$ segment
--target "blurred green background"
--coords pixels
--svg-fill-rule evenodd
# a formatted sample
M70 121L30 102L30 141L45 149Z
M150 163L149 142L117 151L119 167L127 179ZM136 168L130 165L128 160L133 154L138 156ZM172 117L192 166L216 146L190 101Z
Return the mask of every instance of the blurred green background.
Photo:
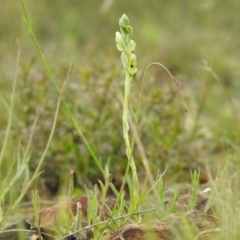
M168 168L165 178L168 182L182 182L189 181L189 169L201 169L201 181L206 182L212 174L216 174L218 168L222 166L229 154L239 152L240 132L238 125L239 121L240 60L239 56L240 34L239 16L240 2L236 0L227 2L222 0L162 1L119 1L115 0L95 1L60 0L42 1L25 0L24 3L35 35L59 86L66 78L70 63L74 61L74 69L65 93L65 98L70 108L78 120L85 136L94 152L102 161L103 166L111 157L111 168L116 186L120 185L126 164L125 149L122 134L122 106L118 93L123 92L124 76L119 53L115 45L115 32L119 30L118 22L123 13L127 14L134 29L134 39L137 44L136 52L138 63L138 72L134 80L132 96L132 109L136 110L143 72L149 63L157 61L165 65L181 83L181 89L189 109L188 115L184 112L175 87L162 68L154 67L148 72L143 101L142 114L139 131L153 175ZM15 106L11 141L7 158L11 159L16 153L19 140L26 147L37 106L40 113L31 148L30 167L34 169L44 149L52 126L57 100L57 94L48 78L29 34L22 19L22 10L20 1L1 1L0 16L0 93L1 97L0 120L0 130L3 137L7 124L7 112L3 102L9 103L17 55L16 38L20 41L21 55L17 86L17 100ZM46 159L38 187L51 195L56 193L62 181L68 177L70 168L76 171L76 187L82 188L85 182L89 187L102 177L80 139L68 120L62 109L59 115L56 132ZM135 156L139 172L145 174L137 148Z

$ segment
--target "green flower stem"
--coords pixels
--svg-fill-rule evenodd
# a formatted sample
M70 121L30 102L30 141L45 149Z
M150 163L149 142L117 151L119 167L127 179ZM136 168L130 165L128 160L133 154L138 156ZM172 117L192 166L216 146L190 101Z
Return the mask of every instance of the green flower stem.
M133 177L137 177L136 168L134 159L132 155L132 148L129 139L129 131L128 114L128 110L130 95L131 88L132 82L132 76L131 78L127 78L127 74L126 73L125 90L124 102L123 111L123 134L126 146L126 151L127 157L130 162L130 164L132 171Z
M115 38L117 49L122 52L121 54L121 58L125 73L125 90L123 108L123 135L126 147L126 151L128 162L125 173L119 193L117 200L110 216L106 224L107 227L110 221L111 221L124 193L124 189L127 182L129 178L129 170L132 169L132 176L133 184L131 184L132 188L129 185L130 195L133 197L130 199L131 205L130 203L129 215L134 214L134 211L136 211L136 206L138 205L139 193L139 187L137 173L135 163L132 155L133 149L134 144L130 145L129 137L128 110L131 88L133 77L137 70L136 65L137 67L136 57L134 53L135 48L136 44L131 38L133 30L131 26L129 26L129 21L125 13L119 20L120 29L121 33L116 31L116 38Z
M123 108L123 134L125 141L126 145L126 149L127 157L129 158L131 153L131 149L130 145L129 136L128 132L129 132L128 115L128 109L130 94L131 88L131 84L132 78L127 78L127 72L126 72L125 89L124 103Z
M132 172L133 188L129 190L133 192L133 196L137 204L139 196L139 187L136 167L134 159L132 155L133 149L131 146L129 139L129 126L128 121L129 103L131 88L133 77L137 70L137 64L136 57L134 53L136 43L131 39L133 31L132 27L129 25L129 21L126 15L124 14L119 21L120 28L120 32L116 32L116 43L118 50L122 52L121 57L122 62L125 72L125 89L123 109L123 136L125 141L126 149L126 153L128 160L128 164L124 178L123 185L120 191L121 196L121 191L125 185L128 174L129 168L129 164Z

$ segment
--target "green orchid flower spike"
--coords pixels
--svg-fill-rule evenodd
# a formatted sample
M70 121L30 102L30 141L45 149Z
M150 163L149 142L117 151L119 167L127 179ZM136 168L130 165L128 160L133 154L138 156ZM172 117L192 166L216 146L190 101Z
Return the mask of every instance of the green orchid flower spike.
M128 73L130 78L131 77L137 72L137 66L136 55L134 54L135 46L136 48L136 43L131 39L133 32L133 30L129 23L128 17L124 14L119 21L120 31L121 32L116 32L116 37L115 42L116 40L117 49L122 52L121 57L122 63L126 72L127 75Z
M124 68L125 74L125 88L123 108L123 136L125 141L126 149L126 153L128 160L128 164L123 183L122 189L124 189L124 186L127 180L129 166L131 168L133 184L131 185L130 194L133 200L130 206L130 212L134 212L138 203L139 195L139 185L135 163L134 159L132 155L133 151L129 139L129 126L128 122L129 102L132 82L133 76L137 71L137 63L136 56L134 52L136 45L136 43L131 39L133 34L133 28L129 25L129 21L128 17L124 14L119 20L120 32L116 32L116 37L115 39L117 48L121 53L121 60Z
M119 20L120 32L116 32L116 39L115 37L116 45L118 50L121 51L121 59L124 69L126 78L125 81L125 94L124 98L123 115L123 133L126 145L126 151L128 158L130 158L131 152L128 133L129 129L128 118L128 105L129 101L132 82L133 75L137 72L137 63L136 56L134 53L134 49L135 51L136 44L131 38L133 34L133 28L129 25L129 21L128 17L124 14Z

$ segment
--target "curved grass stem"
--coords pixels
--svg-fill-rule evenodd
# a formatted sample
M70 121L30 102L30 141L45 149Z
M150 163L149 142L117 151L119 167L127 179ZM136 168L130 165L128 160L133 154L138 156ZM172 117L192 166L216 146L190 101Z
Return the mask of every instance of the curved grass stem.
M22 8L23 10L24 22L29 33L32 38L34 44L41 59L46 72L50 80L53 84L55 87L57 94L59 95L61 94L59 89L56 83L51 70L43 54L35 36L32 29L30 22L28 18L27 12L25 7L23 1L21 1ZM103 176L104 176L105 172L103 167L102 167L100 162L92 150L79 125L77 121L73 115L66 102L64 99L61 99L65 111L72 125L78 134L80 138L83 142L91 156L95 164ZM110 182L110 187L113 192L116 196L118 196L118 192L114 185Z

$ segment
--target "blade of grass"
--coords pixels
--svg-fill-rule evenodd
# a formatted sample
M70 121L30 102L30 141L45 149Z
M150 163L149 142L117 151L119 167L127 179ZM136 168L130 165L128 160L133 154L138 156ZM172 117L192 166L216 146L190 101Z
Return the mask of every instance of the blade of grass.
M24 22L31 36L38 53L41 59L44 66L46 72L50 80L54 85L57 93L60 94L60 91L56 83L51 70L47 62L46 61L44 56L42 52L35 36L31 27L25 7L23 1L21 1L23 11L24 15ZM93 159L98 168L102 174L104 174L104 170L101 165L99 161L93 152L86 139L82 131L74 117L71 112L64 99L61 99L63 103L63 105L67 115L69 118L73 126L79 135L81 139L85 145Z
M42 52L35 36L32 29L30 22L28 18L27 12L24 4L23 1L21 1L24 17L23 19L26 26L30 35L31 36L35 46L44 66L46 72L50 80L54 85L58 94L60 94L59 88L58 87L54 79L53 75L49 66ZM100 163L100 162L92 150L85 137L75 118L69 108L67 104L63 98L61 98L62 103L63 101L63 106L66 113L72 125L75 129L86 147L90 154L93 160L100 172L104 175L104 170ZM116 196L118 195L118 192L112 183L109 185Z
M14 74L13 87L12 91L11 100L10 106L9 113L8 123L5 136L4 139L2 148L0 152L0 167L1 167L4 155L5 155L6 148L9 136L12 123L13 112L14 108L14 104L16 88L17 81L17 77L19 65L20 55L20 50L19 41L17 38L16 42L17 48L17 56L15 69Z

